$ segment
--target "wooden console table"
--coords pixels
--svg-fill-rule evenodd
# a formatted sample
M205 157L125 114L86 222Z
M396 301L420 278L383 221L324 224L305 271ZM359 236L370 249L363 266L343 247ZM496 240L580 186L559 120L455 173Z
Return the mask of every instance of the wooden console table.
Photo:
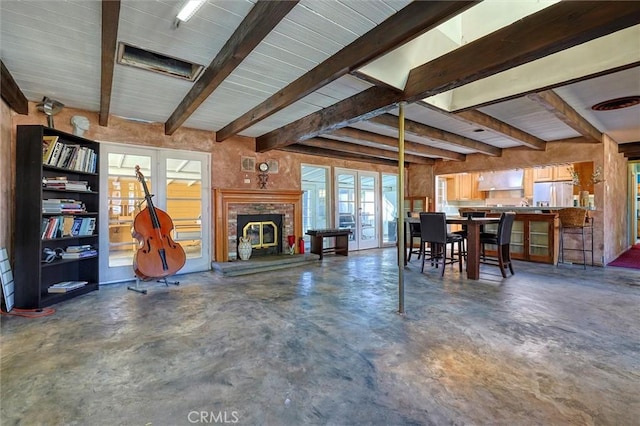
M348 256L349 235L351 234L351 229L321 229L319 230L307 230L306 234L311 236L311 253L319 255L321 261L324 253L333 253L345 256ZM323 242L325 237L335 237L335 245L332 247L323 247Z

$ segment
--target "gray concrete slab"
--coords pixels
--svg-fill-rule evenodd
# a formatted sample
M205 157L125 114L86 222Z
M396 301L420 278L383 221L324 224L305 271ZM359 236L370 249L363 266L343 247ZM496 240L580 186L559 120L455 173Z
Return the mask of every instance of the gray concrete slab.
M147 296L125 290L127 285L112 285L56 306L55 315L37 319L1 317L1 425L182 425L222 423L280 425L323 424L426 425L635 425L640 417L640 271L567 265L555 266L515 262L516 275L503 280L496 267L482 265L480 281L468 281L450 266L443 277L429 266L421 275L419 261L411 262L405 270L405 315L398 314L395 249L351 252L348 257L330 256L312 266L234 277L208 272L180 276L180 287L149 284Z

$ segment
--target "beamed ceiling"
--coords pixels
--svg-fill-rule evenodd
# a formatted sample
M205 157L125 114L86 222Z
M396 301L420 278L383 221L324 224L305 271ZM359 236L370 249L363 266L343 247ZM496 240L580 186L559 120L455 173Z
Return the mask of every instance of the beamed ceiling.
M2 96L17 113L27 113L27 101L39 102L46 95L74 108L98 112L100 126L108 126L110 114L141 121L162 122L168 136L183 126L215 132L219 143L233 143L232 135L254 137L257 151L279 150L384 164L397 164L399 104L405 105L405 162L430 165L437 161L464 161L468 153L499 157L506 148L544 149L549 141L601 142L603 133L614 139L628 158L640 158L640 104L619 110L593 111L590 106L609 99L640 95L640 2L636 1L513 1L489 1L319 0L287 1L209 0L190 21L175 25L175 17L183 1L46 1L0 1L0 41L2 65ZM195 83L117 63L119 42L205 66Z

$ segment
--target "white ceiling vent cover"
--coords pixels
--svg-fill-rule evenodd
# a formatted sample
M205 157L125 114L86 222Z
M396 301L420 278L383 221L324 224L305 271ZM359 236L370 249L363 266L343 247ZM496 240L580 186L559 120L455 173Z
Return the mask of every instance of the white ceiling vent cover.
M121 42L118 45L117 61L119 64L131 66L166 75L190 81L195 81L202 71L204 67L200 65L158 53L150 51Z

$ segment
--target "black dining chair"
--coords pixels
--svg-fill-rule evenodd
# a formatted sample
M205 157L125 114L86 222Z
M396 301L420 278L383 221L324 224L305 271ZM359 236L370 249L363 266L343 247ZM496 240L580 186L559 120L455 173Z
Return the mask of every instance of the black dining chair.
M463 237L462 246L462 254L466 259L467 253L467 243L468 231L466 225L462 225L462 229L457 231L453 231L454 235L455 234L461 235ZM465 211L461 213L461 216L468 218L479 217L486 217L486 211ZM481 227L479 232L484 232L483 227Z
M442 260L442 270L441 275L444 275L445 266L456 262L456 257L459 264L459 269L462 273L462 236L447 232L446 216L444 212L420 212L421 241L421 247L425 247L426 244L430 244L431 249L429 258L437 269L440 259ZM421 272L424 272L424 266L427 256L423 252ZM450 250L451 256L447 262L447 244L452 245ZM455 243L458 243L458 251L456 256L454 248Z
M505 212L500 215L500 220L498 224L497 233L480 233L480 242L482 249L481 263L491 264L499 266L503 278L507 278L506 271L507 266L513 276L514 272L510 254L510 247L511 235L515 216L515 212ZM485 255L485 245L493 245L497 246L497 259L488 259Z

